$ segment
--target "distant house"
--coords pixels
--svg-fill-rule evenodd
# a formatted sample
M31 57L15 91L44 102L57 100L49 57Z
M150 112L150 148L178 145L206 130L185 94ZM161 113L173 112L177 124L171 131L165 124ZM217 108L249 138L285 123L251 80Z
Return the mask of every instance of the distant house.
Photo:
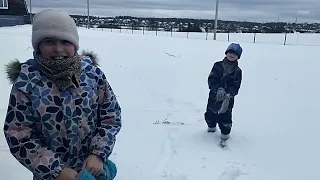
M0 0L0 27L3 26L12 26L25 24L29 22L30 22L30 20L27 5L25 1L26 0Z

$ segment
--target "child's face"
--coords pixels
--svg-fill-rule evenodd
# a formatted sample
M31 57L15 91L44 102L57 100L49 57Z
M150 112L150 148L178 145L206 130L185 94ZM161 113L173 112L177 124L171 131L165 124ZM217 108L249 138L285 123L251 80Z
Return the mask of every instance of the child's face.
M229 61L235 61L239 58L238 57L236 54L231 53L227 53L226 56Z
M64 58L71 57L75 55L75 46L71 43L67 41L53 38L47 38L43 40L42 40L39 45L39 49L41 54L45 59L49 59L58 60L62 58Z

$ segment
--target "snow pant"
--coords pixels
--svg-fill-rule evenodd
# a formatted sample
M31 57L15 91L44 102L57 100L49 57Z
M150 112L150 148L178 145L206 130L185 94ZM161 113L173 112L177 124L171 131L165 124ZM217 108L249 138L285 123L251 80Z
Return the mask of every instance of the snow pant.
M221 134L226 135L230 134L232 126L232 109L228 109L226 113L222 114L218 114L211 111L207 109L207 112L205 112L205 120L208 126L208 127L213 128L218 124L219 128L221 132Z
M208 127L213 128L218 124L219 127L221 131L221 134L225 135L229 135L231 131L232 125L232 110L234 106L234 98L231 98L229 104L228 110L224 113L223 114L219 114L217 113L220 108L221 108L222 102L217 102L216 99L216 92L210 90L209 95L206 111L204 115L205 116L205 120L208 126Z

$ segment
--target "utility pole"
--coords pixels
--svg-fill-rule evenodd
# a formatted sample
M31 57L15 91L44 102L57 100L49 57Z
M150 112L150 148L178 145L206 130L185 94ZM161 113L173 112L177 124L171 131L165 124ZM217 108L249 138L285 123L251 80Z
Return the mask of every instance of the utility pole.
M295 25L294 29L296 30L298 26L297 24L298 20L298 17L296 17L295 21Z
M215 15L214 30L214 40L216 40L217 27L218 17L219 2L219 0L216 0L216 8Z
M30 19L31 25L33 23L32 12L32 0L30 0L29 3L30 8L29 6L30 11L29 14L30 12L29 16L30 14Z
M89 7L90 3L89 0L87 0L87 11L88 15L87 20L87 29L91 28L90 27L90 20Z

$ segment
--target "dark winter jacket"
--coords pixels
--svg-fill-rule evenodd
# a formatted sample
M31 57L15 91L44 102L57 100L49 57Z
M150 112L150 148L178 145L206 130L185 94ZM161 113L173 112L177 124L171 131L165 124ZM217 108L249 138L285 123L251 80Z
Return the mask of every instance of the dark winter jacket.
M232 62L237 64L234 64L235 69L234 69L233 73L224 75L224 71L223 64L222 66L223 61L228 61L225 57L225 59L221 61L215 62L213 67L208 78L208 83L210 91L209 98L209 103L208 105L215 111L217 111L221 106L221 102L216 102L216 96L218 88L222 87L224 90L232 96L231 101L230 99L229 109L232 109L234 104L234 98L238 93L241 85L242 77L242 71L239 67L238 65L238 61Z

